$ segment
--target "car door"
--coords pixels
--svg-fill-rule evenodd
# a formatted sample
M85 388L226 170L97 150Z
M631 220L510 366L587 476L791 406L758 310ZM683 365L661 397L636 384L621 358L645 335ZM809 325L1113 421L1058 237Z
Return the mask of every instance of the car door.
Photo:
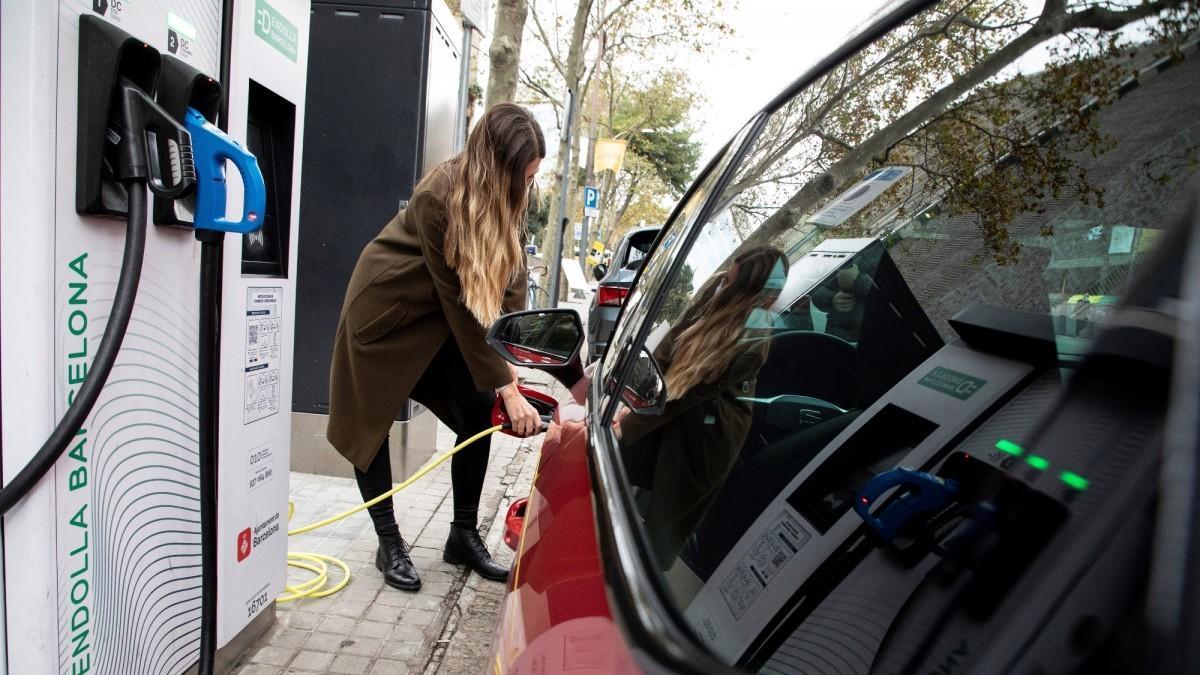
M961 2L903 4L810 73L751 122L730 146L730 163L707 175L671 220L630 297L591 391L589 429L599 534L612 600L627 634L650 665L691 671L862 672L937 661L934 637L910 650L887 639L924 630L902 611L921 598L932 557L900 575L851 507L871 479L898 467L940 433L938 422L880 402L902 383L939 393L925 404L946 410L987 399L1008 377L1015 392L1035 380L1053 394L1069 384L1073 361L1088 348L1127 283L1147 261L1200 162L1194 113L1197 10L1180 4L1107 15L1104 4ZM1036 315L1052 326L1055 367L1037 369L999 362L992 382L948 369L918 370L932 355L961 348L954 317L978 304ZM650 356L665 380L667 402L657 410L633 410L622 393L636 362ZM1104 658L1101 640L1075 652L1010 649L1011 654L1080 668ZM964 668L998 643L981 627L961 654L948 646L944 656ZM1066 487L1085 485L1073 471L1062 471ZM1025 411L1020 424L1033 426L1041 409ZM952 442L975 438L971 421ZM1042 458L1032 457L1031 471L1045 471Z

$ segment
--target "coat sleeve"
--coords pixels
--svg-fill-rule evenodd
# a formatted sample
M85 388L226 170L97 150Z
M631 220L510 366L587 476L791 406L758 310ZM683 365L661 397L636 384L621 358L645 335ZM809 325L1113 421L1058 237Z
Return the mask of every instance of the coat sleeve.
M415 196L408 208L419 235L423 258L433 281L441 307L474 381L479 391L490 391L512 382L512 377L506 362L487 345L485 329L461 302L461 284L457 273L448 266L444 254L444 242L446 227L446 211L436 196L424 191Z

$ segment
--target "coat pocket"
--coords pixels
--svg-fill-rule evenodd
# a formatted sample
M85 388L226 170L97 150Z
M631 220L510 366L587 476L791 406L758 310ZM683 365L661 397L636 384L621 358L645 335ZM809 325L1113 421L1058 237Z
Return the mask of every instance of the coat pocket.
M398 326L407 314L407 308L402 300L398 300L377 316L364 324L354 332L360 343L365 344L375 341L387 335Z

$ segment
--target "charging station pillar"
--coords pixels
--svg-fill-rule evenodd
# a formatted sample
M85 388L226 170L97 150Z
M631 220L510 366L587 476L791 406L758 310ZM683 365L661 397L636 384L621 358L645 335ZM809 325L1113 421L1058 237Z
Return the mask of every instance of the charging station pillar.
M229 135L260 156L268 186L266 226L259 234L226 236L222 313L218 544L218 644L226 648L223 666L239 655L239 638L265 630L285 577L296 236L309 10L308 0L5 0L0 7L0 99L4 100L0 145L0 395L3 401L1 476L8 481L27 463L66 410L96 351L112 308L123 248L124 220L79 214L76 201L80 78L82 17L123 32L143 48L224 81ZM197 662L201 611L197 369L200 248L191 229L150 224L147 230L141 280L128 330L106 386L68 452L4 518L0 536L3 591L0 595L0 673L181 673ZM229 215L241 214L241 181L230 179ZM152 98L156 84L149 76L137 84Z
M234 3L229 38L228 133L258 157L268 191L265 224L260 232L244 235L226 234L222 315L218 555L219 602L218 631L220 646L235 639L259 616L244 638L252 639L274 616L274 598L282 592L286 574L288 500L291 433L291 403L296 292L296 251L310 6L307 0L240 0ZM240 193L231 196L230 213L240 213Z

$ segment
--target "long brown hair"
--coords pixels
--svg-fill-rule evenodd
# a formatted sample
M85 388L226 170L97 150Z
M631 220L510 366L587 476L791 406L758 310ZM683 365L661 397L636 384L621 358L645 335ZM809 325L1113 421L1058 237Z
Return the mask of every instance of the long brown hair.
M511 103L501 103L489 109L471 131L464 150L445 165L451 181L447 207L448 218L444 247L446 262L460 277L462 303L485 327L499 318L505 288L522 272L522 244L530 190L524 181L524 173L531 162L545 157L546 145L540 126L527 110Z
M780 264L785 278L788 270L787 257L776 248L763 246L751 249L736 256L729 270L713 276L701 289L680 322L683 329L673 343L671 363L666 372L666 385L669 401L680 398L697 385L713 381L723 373L740 353L738 342L745 336L747 320L753 309L769 305L777 294L766 286Z

